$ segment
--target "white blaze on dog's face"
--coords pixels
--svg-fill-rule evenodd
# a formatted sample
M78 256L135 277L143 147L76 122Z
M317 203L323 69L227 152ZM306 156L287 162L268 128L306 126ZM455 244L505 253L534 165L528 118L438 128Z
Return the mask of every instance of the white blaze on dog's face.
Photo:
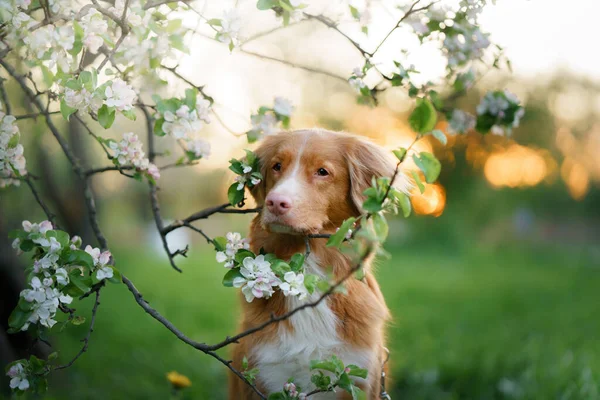
M364 199L363 193L371 184L372 176L392 176L395 165L388 152L369 142L353 135L322 130L302 130L291 132L285 132L267 137L256 151L261 163L261 172L264 178L261 184L252 189L252 194L262 208L262 224L268 231L290 233L312 233L335 230L346 219L360 214L360 208ZM409 185L404 174L399 174L401 183L396 180L395 186L406 189Z

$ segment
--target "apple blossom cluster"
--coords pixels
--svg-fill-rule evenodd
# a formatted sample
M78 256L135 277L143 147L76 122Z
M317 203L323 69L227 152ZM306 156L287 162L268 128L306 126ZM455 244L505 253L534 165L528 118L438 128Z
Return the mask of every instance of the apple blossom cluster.
M525 115L525 110L521 105L519 100L514 94L507 90L501 91L487 92L476 110L478 115L477 119L476 128L480 132L485 133L489 131L496 135L511 135L512 129L518 127L521 119Z
M144 3L138 0L130 0L128 4L127 20L130 26L131 30L115 54L115 62L124 66L136 76L140 74L153 76L148 73L161 66L163 60L172 58L174 54L173 50L188 51L183 41L186 31L182 26L182 20L177 18L171 19L155 9L144 9ZM122 15L125 5L125 0L117 0L114 7L110 9L117 16Z
M280 97L275 97L273 107L271 108L264 106L260 107L257 113L251 116L252 129L246 133L249 144L252 143L266 136L276 133L280 130L277 123L281 123L282 128L289 128L290 118L294 108L288 99Z
M281 280L274 273L271 268L271 263L264 258L264 255L259 255L254 258L250 257L244 258L239 269L240 276L233 278L233 287L240 288L247 302L251 302L256 298L263 298L268 299L273 295L275 287L281 284Z
M169 135L180 142L190 162L196 160L209 157L211 151L211 147L209 142L201 138L197 137L197 133L202 129L204 125L210 123L211 102L200 94L194 89L187 89L184 99L173 98L169 99L162 99L156 95L154 98L157 104L157 108L156 121L154 129L154 133L160 136Z
M241 21L241 17L237 9L233 8L224 12L222 18L210 20L208 22L216 31L215 38L220 42L229 44L230 51L239 43L239 35L242 24Z
M79 297L90 293L94 286L106 280L117 283L121 281L120 273L109 265L112 253L88 246L81 251L82 241L79 236L70 237L66 232L56 229L49 220L36 223L23 221L21 230L12 231L9 235L13 240L12 247L20 254L27 252L32 254L33 264L26 269L27 288L21 291L18 304L9 317L9 334L31 329L36 336L41 336L57 325L62 329L67 324L79 325L85 321L83 317L75 315L75 310L68 307L75 297ZM10 379L10 388L19 393L30 390L39 393L46 391L47 383L45 377L51 369L47 365L58 355L54 352L45 361L32 356L27 360L17 360L7 366L7 375ZM64 319L58 318L58 310L68 316Z
M293 399L304 400L307 398L307 394L303 392L299 392L300 388L296 386L293 382L286 382L283 386L284 393L289 396L289 398Z
M118 166L133 166L137 172L144 174L150 179L154 181L160 179L160 172L158 168L155 164L149 162L148 158L145 157L145 153L142 148L142 143L139 139L138 136L131 132L123 134L123 139L119 142L113 141L109 141L109 147L113 152L113 162Z
M476 122L476 117L464 111L458 109L454 109L451 114L451 117L448 121L448 132L452 134L460 134L465 133L475 128Z
M241 160L233 159L230 160L230 170L237 174L235 181L228 189L228 198L231 204L235 206L244 201L244 190L246 186L251 189L262 182L263 177L259 169L260 167L258 157L252 152L246 149L246 158Z
M406 21L421 40L430 37L435 33L443 34L443 45L442 49L448 59L448 69L452 70L465 65L472 60L480 59L483 55L484 50L490 46L489 35L482 32L476 24L478 16L482 9L482 2L478 0L464 0L460 2L458 11L453 11L444 6L430 6L424 14L412 14ZM451 24L446 23L450 18Z
M313 292L318 278L314 275L305 275L303 271L304 255L296 254L289 263L278 259L272 254L262 254L256 255L249 250L249 242L238 233L229 232L225 237L215 238L214 243L217 250L216 257L217 262L223 263L228 270L223 281L224 285L240 288L245 297L246 301L251 302L256 298L270 298L278 287L286 297L296 297L301 300L305 299L309 293Z
M216 254L216 260L220 263L224 263L224 268L234 268L234 260L235 256L238 251L243 249L248 250L249 248L249 241L246 239L241 237L241 234L236 232L228 232L225 237L227 241L226 246L224 251L218 251Z
M351 87L358 93L362 93L365 88L368 90L367 86L363 79L365 76L365 70L358 67L357 67L353 69L353 72L351 76L348 80L348 83L349 81Z
M16 119L14 116L5 114L2 110L0 103L0 189L12 185L19 186L20 182L17 178L27 174L26 167L26 160L23 154L24 150L23 145L19 143L20 137L19 127L15 124Z

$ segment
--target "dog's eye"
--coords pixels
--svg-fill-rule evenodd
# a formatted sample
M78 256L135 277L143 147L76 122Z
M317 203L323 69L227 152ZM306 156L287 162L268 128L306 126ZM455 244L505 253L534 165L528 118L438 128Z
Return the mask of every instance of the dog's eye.
M319 168L317 171L317 175L322 176L328 176L329 174L329 173L326 169L322 168Z
M277 162L279 163L275 163L272 168L275 171L280 171L281 169L281 163Z

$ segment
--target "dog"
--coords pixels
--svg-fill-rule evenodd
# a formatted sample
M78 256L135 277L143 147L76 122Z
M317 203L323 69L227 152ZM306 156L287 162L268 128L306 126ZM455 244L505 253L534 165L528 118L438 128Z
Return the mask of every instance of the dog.
M287 261L292 255L306 252L305 238L307 234L335 232L345 219L360 215L365 191L371 184L373 177L392 177L396 164L381 147L354 135L318 129L285 132L267 136L255 152L259 159L263 181L251 189L251 194L262 209L251 223L249 238L251 250L258 254L261 249ZM243 358L247 357L249 368L259 368L255 384L262 393L267 394L281 391L290 377L306 393L316 388L311 382L310 360L329 358L333 353L347 365L352 364L368 370L367 379L358 378L354 381L366 394L367 399L379 399L383 361L386 359L384 330L390 314L367 259L364 280L350 278L345 282L346 294L334 293L315 307L299 311L286 320L272 324L261 330L240 340L233 351L233 366L241 371ZM307 302L315 301L322 294L317 290L303 301L293 297L284 297L281 291L276 291L270 299L256 299L250 303L242 301L241 330L246 330L268 320L271 315L281 315ZM346 275L353 265L350 259L337 249L326 247L326 239L315 239L309 241L310 253L304 264L306 272L336 281ZM251 388L232 373L229 384L229 400L258 398ZM347 393L339 389L335 392L317 393L312 399L338 399L353 398ZM409 186L406 175L401 173L393 186L403 190Z

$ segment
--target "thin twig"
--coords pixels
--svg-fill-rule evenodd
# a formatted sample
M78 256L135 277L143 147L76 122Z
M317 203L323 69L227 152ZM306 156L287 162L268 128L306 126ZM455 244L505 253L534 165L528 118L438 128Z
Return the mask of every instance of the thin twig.
M161 232L165 235L174 230L192 222L202 219L205 219L216 213L231 214L241 214L256 213L260 212L261 208L243 209L231 208L230 210L231 204L229 203L225 203L218 206L211 207L200 211L193 214L181 220L175 221L161 230Z
M89 341L92 333L94 331L94 327L98 308L100 304L100 290L95 290L96 295L95 302L92 311L92 315L90 325L87 333L84 339L82 339L84 345L76 355L66 364L54 367L52 370L58 370L67 368L74 364L77 359L83 355L87 350L89 345Z

